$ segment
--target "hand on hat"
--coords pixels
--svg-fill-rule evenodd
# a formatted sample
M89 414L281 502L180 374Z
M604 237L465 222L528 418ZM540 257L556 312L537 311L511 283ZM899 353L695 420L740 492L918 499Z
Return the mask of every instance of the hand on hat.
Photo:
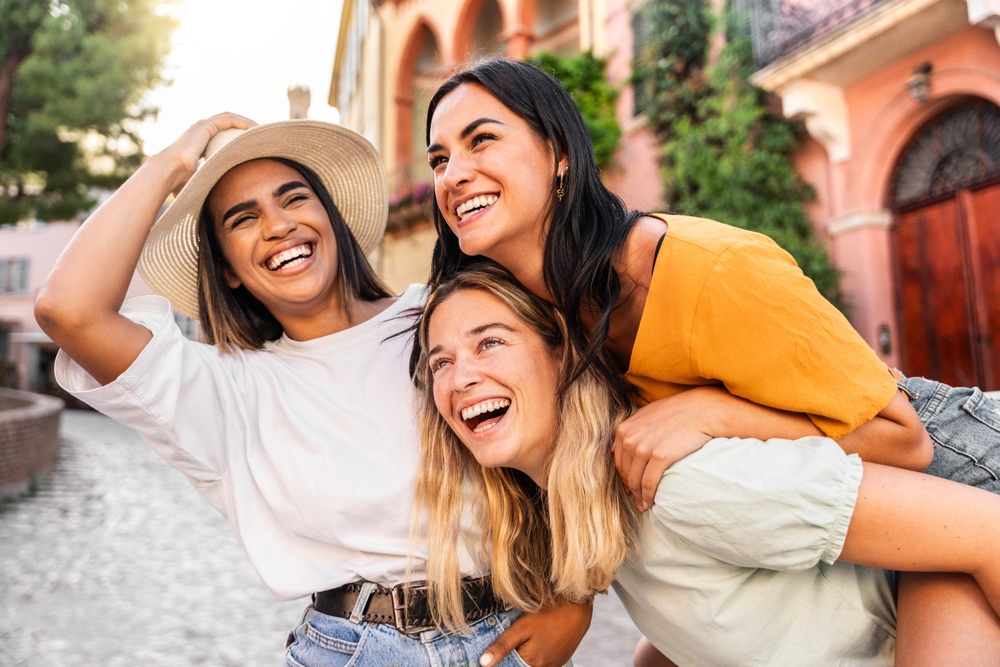
M176 196L194 173L209 141L221 131L232 128L241 129L248 129L257 125L257 123L241 115L225 112L197 122L189 128L174 142L161 152L162 156L170 158L176 164L176 172L171 190Z

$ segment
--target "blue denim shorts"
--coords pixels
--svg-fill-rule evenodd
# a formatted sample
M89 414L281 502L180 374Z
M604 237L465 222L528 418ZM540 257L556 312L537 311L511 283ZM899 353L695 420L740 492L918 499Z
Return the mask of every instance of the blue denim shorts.
M924 471L928 474L962 483L1000 494L1000 401L989 398L978 388L951 387L935 381L914 377L899 382L900 389L906 393L935 445L932 464Z
M309 607L302 622L293 632L284 663L284 667L384 667L388 665L435 667L477 667L480 656L521 613L512 610L497 613L471 624L472 634L467 636L432 630L413 635L404 635L388 624L358 623L320 613ZM503 667L527 667L516 653L514 651L499 664Z

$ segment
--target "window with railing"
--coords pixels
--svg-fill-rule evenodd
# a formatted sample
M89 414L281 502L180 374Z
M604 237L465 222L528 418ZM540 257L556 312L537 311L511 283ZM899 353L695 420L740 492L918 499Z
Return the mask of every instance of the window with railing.
M737 9L749 18L752 35L755 59L758 67L763 67L778 59L850 22L884 0L737 0Z
M0 294L27 294L29 287L30 257L7 257L0 259Z
M632 61L636 62L643 54L653 36L650 29L650 22L646 14L647 5L643 4L634 9L630 18L632 37ZM636 79L632 80L633 93L633 116L639 116L644 112L649 99L648 82Z

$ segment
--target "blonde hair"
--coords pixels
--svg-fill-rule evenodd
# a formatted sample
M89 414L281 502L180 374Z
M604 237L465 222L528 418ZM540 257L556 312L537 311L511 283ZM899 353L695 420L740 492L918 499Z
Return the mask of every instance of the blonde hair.
M635 513L615 470L610 449L616 424L629 412L628 399L614 394L596 370L589 368L568 386L560 387L558 426L545 492L523 473L509 468L483 468L448 426L436 408L433 396L433 381L426 356L429 323L437 307L460 290L481 290L499 299L553 350L562 347L563 382L574 366L575 354L568 340L565 321L554 307L525 290L506 270L488 261L467 269L440 284L429 297L417 331L421 353L415 370L422 444L416 487L415 532L426 509L428 558L427 571L431 607L436 623L456 632L468 629L463 617L458 551L463 516L470 516L484 526L481 551L489 555L495 594L519 610L534 611L562 600L581 602L607 588L635 541Z

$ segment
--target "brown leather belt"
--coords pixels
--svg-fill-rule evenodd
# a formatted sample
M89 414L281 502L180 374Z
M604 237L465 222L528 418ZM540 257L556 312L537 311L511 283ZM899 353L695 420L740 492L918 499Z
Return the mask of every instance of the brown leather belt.
M313 594L314 610L324 614L360 622L378 623L391 625L404 634L414 634L436 628L428 602L428 589L424 582L414 582L409 585L401 584L389 588L370 582L358 581L333 589ZM465 620L471 623L497 612L507 609L507 605L494 595L490 577L474 579L464 579L462 583Z

